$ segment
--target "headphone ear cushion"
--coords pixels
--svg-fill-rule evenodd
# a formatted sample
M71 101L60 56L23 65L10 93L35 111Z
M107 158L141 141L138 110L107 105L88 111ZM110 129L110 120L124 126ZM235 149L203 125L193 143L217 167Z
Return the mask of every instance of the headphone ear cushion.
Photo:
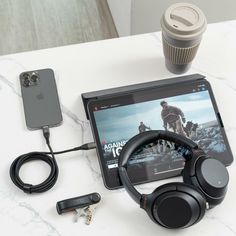
M198 188L204 195L211 208L212 207L221 203L225 196L227 190L227 186L229 181L229 175L226 167L219 161L215 159L204 156L200 156L189 161L187 161L183 171L183 178L184 182L192 185Z
M203 216L205 212L206 208L206 203L205 199L201 193L193 187L189 185L182 183L170 183L161 186L155 190L151 195L150 199L152 199L152 209L151 209L153 220L163 226L167 228L183 228L188 227L198 222Z

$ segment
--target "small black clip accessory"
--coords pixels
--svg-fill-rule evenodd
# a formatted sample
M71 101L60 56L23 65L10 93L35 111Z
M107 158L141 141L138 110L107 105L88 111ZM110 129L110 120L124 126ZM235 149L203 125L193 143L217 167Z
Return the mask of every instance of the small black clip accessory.
M58 214L67 213L65 212L74 211L76 212L76 216L75 221L77 222L79 218L80 217L85 216L86 218L86 224L89 225L91 221L92 217L92 210L96 208L98 202L99 203L101 199L101 197L99 193L91 193L89 194L73 198L67 199L57 202L56 207Z

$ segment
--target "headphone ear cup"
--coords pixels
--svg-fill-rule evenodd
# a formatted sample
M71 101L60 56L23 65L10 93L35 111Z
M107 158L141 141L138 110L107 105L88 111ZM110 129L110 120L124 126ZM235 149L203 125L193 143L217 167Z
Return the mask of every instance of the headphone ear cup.
M227 190L227 186L229 181L229 175L227 170L225 166L219 161L213 158L207 157L203 155L196 158L192 158L191 160L187 161L183 171L183 177L184 183L190 184L198 188L204 195L210 207L214 207L215 205L220 204L223 200L225 196Z
M189 185L182 183L170 183L161 186L153 191L153 193L147 196L146 205L150 206L149 210L146 210L151 218L157 223L167 228L183 228L188 227L198 222L203 216L205 212L206 208L206 203L205 199L201 193L193 187Z

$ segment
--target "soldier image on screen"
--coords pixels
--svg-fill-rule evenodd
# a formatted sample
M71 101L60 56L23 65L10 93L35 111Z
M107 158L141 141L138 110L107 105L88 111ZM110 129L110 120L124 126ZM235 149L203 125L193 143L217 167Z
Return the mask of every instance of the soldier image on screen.
M186 122L184 115L184 114L180 108L174 106L170 106L166 101L161 101L160 105L162 106L161 116L163 121L163 126L165 130L168 130L168 128L172 129L174 132L182 135L186 137L188 137L187 136L183 128L183 124L181 124Z
M147 131L147 130L151 130L151 128L146 126L141 120L139 127L138 126L139 133L141 133Z

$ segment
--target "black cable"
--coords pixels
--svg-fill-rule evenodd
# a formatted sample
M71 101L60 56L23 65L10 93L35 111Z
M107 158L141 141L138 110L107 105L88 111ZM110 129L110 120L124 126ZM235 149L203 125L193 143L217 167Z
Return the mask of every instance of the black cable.
M58 178L59 171L56 159L55 160L55 155L57 154L61 154L74 151L83 150L88 150L96 148L96 147L95 143L88 143L75 148L69 149L63 151L53 152L52 147L51 147L49 138L50 136L49 127L47 127L49 126L43 127L43 134L50 152L32 152L25 154L22 155L15 159L11 165L10 170L10 175L11 179L15 185L26 193L41 193L46 191L52 188L55 184ZM49 175L46 180L39 184L35 185L24 183L21 179L19 175L20 169L22 165L26 163L35 160L40 160L45 162L50 166L51 170Z

